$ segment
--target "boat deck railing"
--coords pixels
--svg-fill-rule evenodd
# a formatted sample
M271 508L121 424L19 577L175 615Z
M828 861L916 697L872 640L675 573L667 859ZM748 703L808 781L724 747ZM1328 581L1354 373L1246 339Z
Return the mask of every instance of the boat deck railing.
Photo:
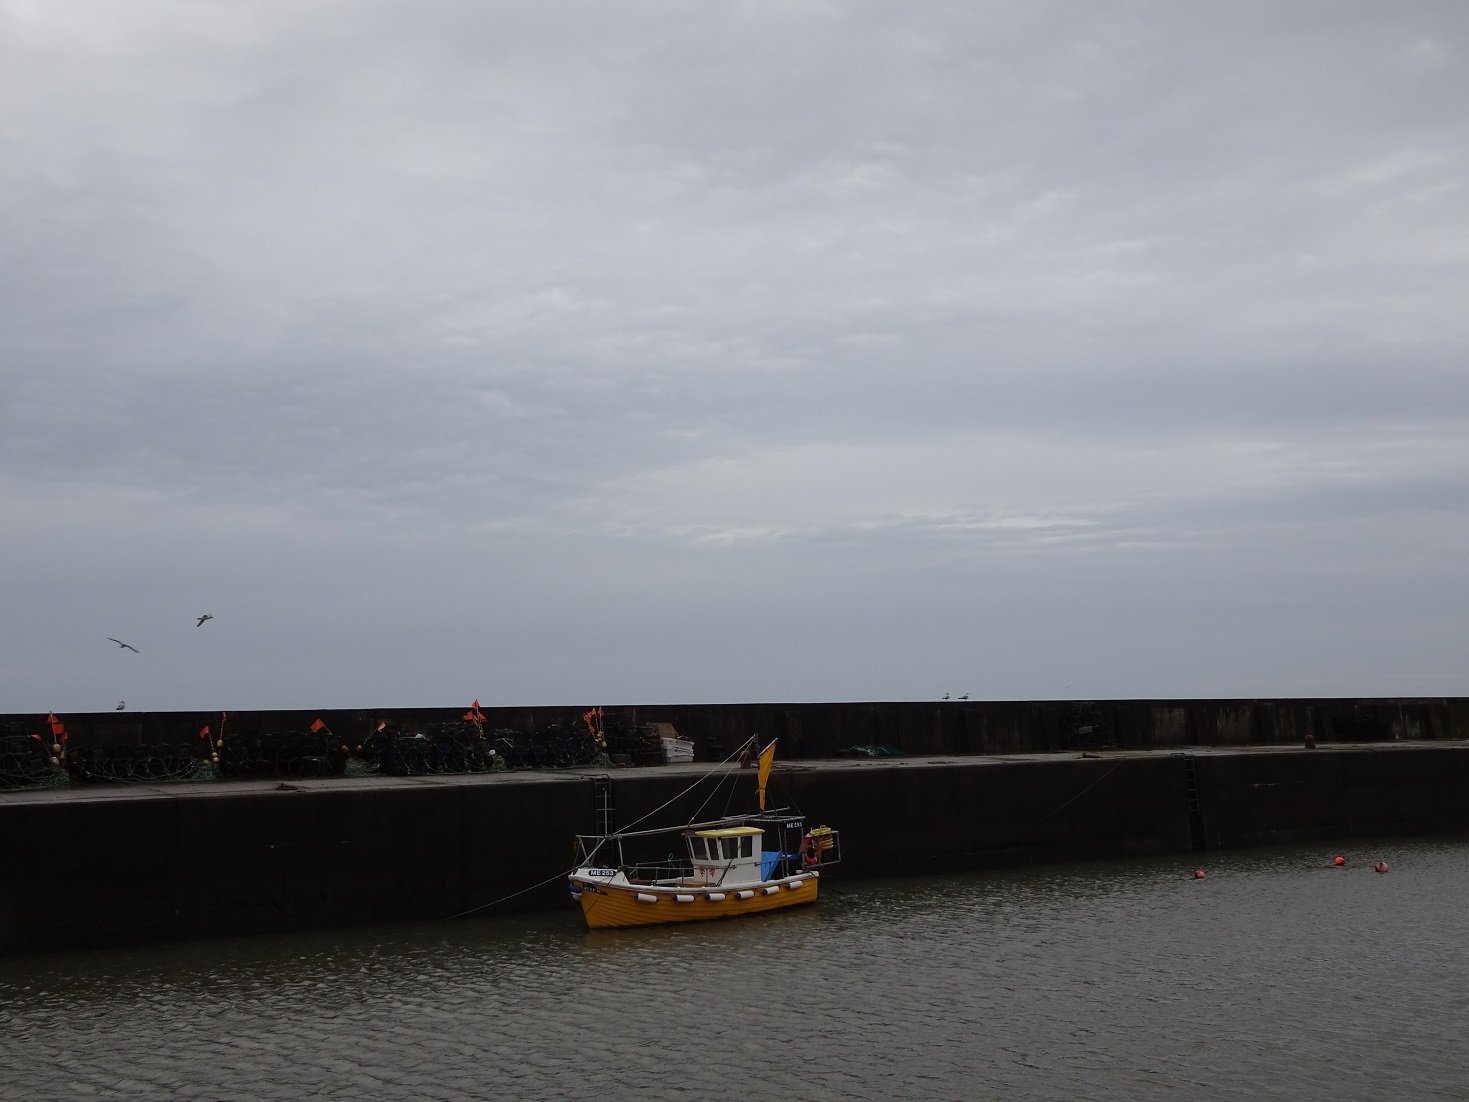
M694 875L692 865L662 864L638 864L627 867L625 871L629 881L634 883L658 885L663 884L676 886Z

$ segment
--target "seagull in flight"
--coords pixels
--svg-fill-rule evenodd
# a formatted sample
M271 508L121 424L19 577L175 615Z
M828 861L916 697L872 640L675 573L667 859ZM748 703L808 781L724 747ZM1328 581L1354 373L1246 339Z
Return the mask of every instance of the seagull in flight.
M196 627L202 626L205 621L210 620L214 618L212 614L204 614L199 616L196 623Z
M135 653L139 653L136 648L122 641L112 637L107 637L109 641L116 643L122 648L133 651Z

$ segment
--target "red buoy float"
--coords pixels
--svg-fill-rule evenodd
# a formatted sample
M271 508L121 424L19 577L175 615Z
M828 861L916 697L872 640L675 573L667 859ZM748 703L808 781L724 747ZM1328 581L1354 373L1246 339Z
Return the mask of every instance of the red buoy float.
M1374 866L1375 871L1379 873L1386 873L1390 870L1388 864L1384 861L1379 861Z
M1194 875L1194 879L1198 880L1205 878L1205 874L1204 870L1200 869L1195 871Z
M1343 866L1345 863L1345 856L1336 856L1333 861L1333 866Z

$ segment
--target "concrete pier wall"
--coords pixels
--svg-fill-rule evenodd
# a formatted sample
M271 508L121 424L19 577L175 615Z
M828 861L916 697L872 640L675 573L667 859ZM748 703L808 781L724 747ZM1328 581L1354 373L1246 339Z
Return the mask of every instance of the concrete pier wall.
M1300 745L1309 734L1321 744L1469 739L1469 698L1385 698L1359 699L870 702L793 704L633 705L606 708L607 721L668 722L695 743L698 760L717 760L749 738L780 738L783 758L827 758L852 745L891 744L910 755L1036 753L1094 746L1146 749L1199 746ZM319 717L347 744L359 743L383 721L410 730L461 717L468 702L455 707L404 709L342 709L230 712L222 729L219 712L61 713L75 747L193 742L203 725L232 737L284 730L302 731ZM482 708L488 730L502 728L528 732L577 718L586 707L527 707ZM44 714L0 715L0 729L46 731Z
M595 830L597 776L609 777L614 823L620 830L651 814L650 825L665 825L752 806L754 775L734 769L701 781L703 765L423 778L322 778L279 785L269 780L0 792L0 952L449 917L528 887L497 910L565 907L566 895L558 874L570 865L572 835ZM865 876L1148 853L1192 855L1198 838L1207 849L1289 840L1469 830L1469 745L1447 741L1329 747L1315 750L1231 749L785 763L772 778L771 804L793 804L842 832L846 860L839 875Z

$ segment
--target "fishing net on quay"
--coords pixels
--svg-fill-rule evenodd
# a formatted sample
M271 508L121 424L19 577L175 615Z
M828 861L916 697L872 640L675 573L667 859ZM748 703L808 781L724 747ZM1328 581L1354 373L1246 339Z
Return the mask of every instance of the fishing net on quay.
M68 768L71 778L79 783L193 781L214 779L213 765L206 759L201 759L192 743L177 744L142 744L126 746L73 746L70 751Z
M489 730L477 705L464 718L412 727L379 721L375 731L359 735L335 732L319 718L305 729L244 732L222 712L215 730L203 725L194 741L89 742L96 736L88 730L67 749L63 722L51 717L53 731L61 731L62 750L49 758L43 737L18 730L0 737L0 788L76 784L194 782L222 779L268 779L475 774L516 769L550 769L609 765L609 748L616 748L619 760L656 761L646 730L617 719L604 724L601 709L550 723L530 732L505 728Z
M497 752L496 746L483 734L482 725L469 721L461 720L429 724L424 731L414 731L392 726L383 726L369 738L365 746L364 771L374 771L393 776L481 773L508 767Z
M305 731L275 731L212 737L208 726L199 731L199 738L192 742L91 745L72 744L66 765L73 783L145 783L209 781L221 778L266 778L341 776L348 751L324 726Z
M222 778L300 778L342 776L351 750L323 724L320 728L301 731L275 731L249 735L236 734L216 740L217 774Z
M431 724L420 732L385 725L368 740L365 757L383 774L398 776L477 773L522 769L549 769L606 764L607 757L593 729L575 720L554 722L538 730L528 732L504 728L485 733L482 723L465 720Z
M572 720L552 722L533 732L497 729L494 733L494 748L509 769L563 768L607 764L607 754L597 736L597 731L584 720Z
M14 789L64 787L68 782L66 772L59 759L60 743L54 752L41 734L29 731L24 723L8 723L0 727L0 789Z

